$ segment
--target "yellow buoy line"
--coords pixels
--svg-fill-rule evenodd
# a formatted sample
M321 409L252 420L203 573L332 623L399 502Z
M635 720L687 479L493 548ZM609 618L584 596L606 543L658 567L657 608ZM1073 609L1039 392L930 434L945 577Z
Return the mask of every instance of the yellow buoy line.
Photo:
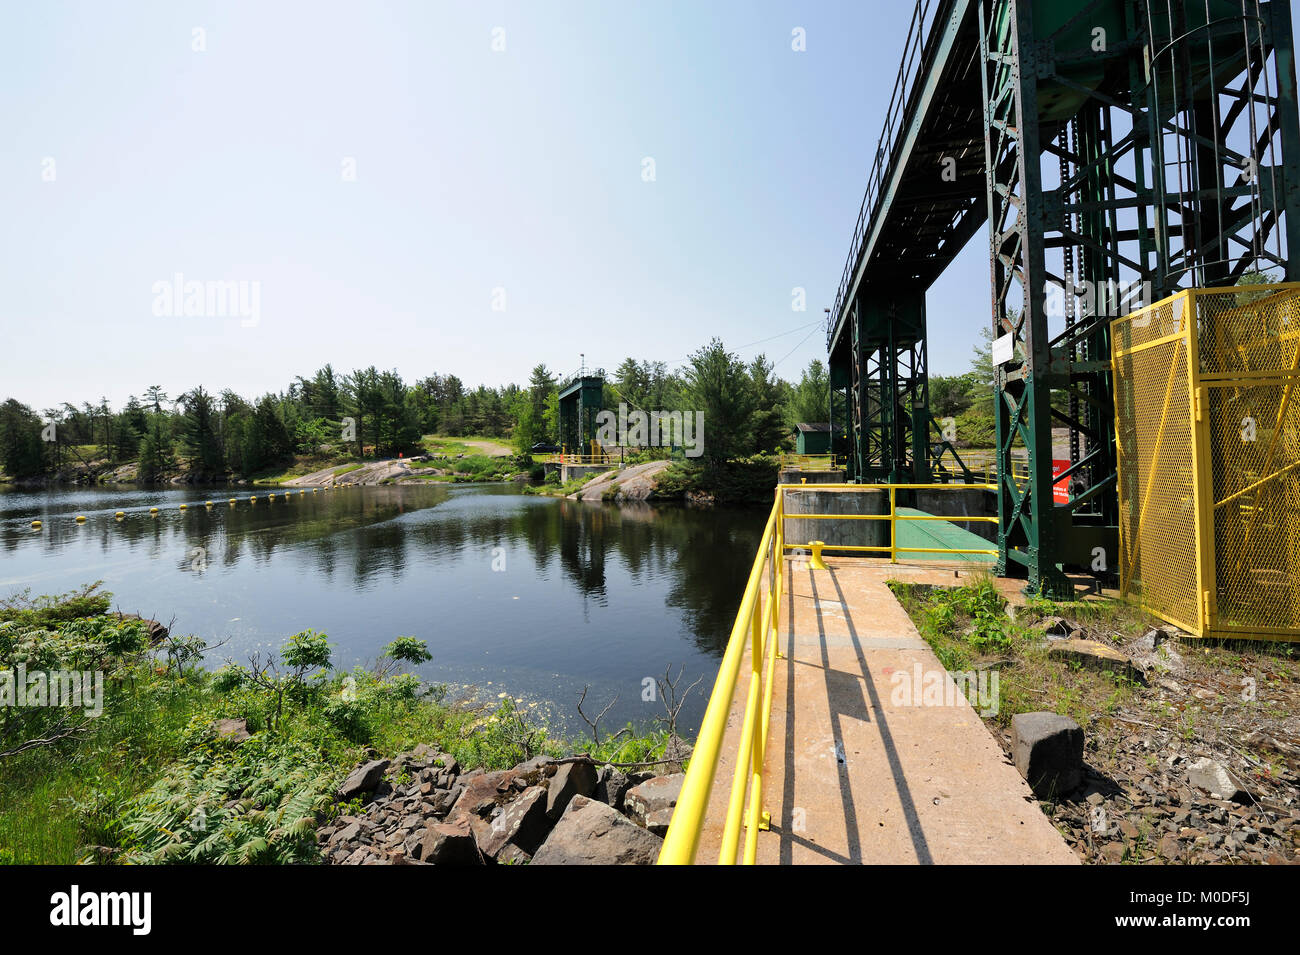
M328 485L321 487L311 487L310 491L314 494L322 490L329 491L335 490L341 487L352 487L357 485ZM113 515L114 519L120 522L128 516L128 512L121 510L116 510ZM41 519L34 519L29 523L32 529L41 529L45 525ZM162 512L158 506L150 506L147 512L152 516L157 516ZM74 523L81 524L87 522L87 516L79 514L74 517ZM217 501L206 501L203 506L207 509L212 509ZM257 503L257 495L251 495L246 500L249 504ZM293 491L283 491L282 496L286 499L293 498ZM235 506L240 502L238 498L230 498L228 502L231 507ZM177 507L181 512L189 509L188 503L182 503ZM276 493L268 493L267 500L272 501L276 500ZM302 496L308 494L308 489L298 489L298 495Z

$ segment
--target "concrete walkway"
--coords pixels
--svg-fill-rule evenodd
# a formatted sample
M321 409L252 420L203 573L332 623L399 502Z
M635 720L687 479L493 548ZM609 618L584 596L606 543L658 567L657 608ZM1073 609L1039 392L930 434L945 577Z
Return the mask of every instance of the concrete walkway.
M1078 864L1077 858L1038 807L1027 786L964 696L951 694L952 705L913 705L900 695L904 680L910 689L919 674L952 683L884 582L889 579L953 579L954 567L969 575L970 564L946 567L833 557L828 571L810 571L802 561L786 560L787 586L780 646L786 658L777 660L763 804L772 816L771 830L758 834L758 863ZM717 858L750 672L748 656L742 667L697 862L713 863Z

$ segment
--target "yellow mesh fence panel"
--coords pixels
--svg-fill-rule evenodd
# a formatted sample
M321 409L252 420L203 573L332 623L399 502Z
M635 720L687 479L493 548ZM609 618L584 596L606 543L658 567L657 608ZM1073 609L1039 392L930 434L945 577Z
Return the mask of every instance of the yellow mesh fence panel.
M1146 609L1197 635L1300 640L1300 284L1187 291L1116 321L1112 327L1118 449L1122 591L1137 595Z
M1181 296L1115 322L1116 358L1115 391L1118 427L1117 436L1120 461L1121 584L1124 592L1140 594L1144 607L1188 630L1197 624L1196 529L1192 474L1189 468L1192 446L1187 368L1186 299Z
M1203 292L1196 294L1202 378L1207 404L1210 469L1212 474L1215 608L1213 628L1300 631L1300 440L1300 289Z

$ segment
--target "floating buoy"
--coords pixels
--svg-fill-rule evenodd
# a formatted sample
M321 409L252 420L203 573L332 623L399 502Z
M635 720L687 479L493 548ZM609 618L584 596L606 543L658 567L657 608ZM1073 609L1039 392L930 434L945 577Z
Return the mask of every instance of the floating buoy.
M75 519L77 523L84 523L86 519L84 515L77 515Z
M183 503L180 505L180 509L187 509L188 504Z
M118 510L114 515L116 519L122 519L125 515L124 511Z
M157 507L151 507L150 510L150 514L158 514L159 512L159 508Z
M229 504L232 506L236 505L238 499L232 498L230 499L229 500Z
M207 501L209 502L205 502L205 507L207 508L211 508L215 505L213 501Z
M255 502L258 498L255 496L250 496L249 501L251 503Z
M272 493L268 495L268 500L273 500L275 499L275 495L276 494Z
M31 527L34 529L40 529L42 526L42 521L38 520L33 520L31 523Z

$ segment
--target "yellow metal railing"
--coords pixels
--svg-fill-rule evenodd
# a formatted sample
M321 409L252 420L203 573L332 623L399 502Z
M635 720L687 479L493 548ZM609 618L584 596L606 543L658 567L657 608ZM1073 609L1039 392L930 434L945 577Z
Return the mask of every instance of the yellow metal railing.
M723 824L718 864L736 864L742 826L745 830L742 863L755 864L758 832L768 828L769 814L763 810L763 787L776 658L781 655L778 645L778 623L785 593L785 552L793 548L810 548L812 543L786 544L784 520L889 520L891 545L885 547L828 545L835 551L888 552L895 563L900 549L906 553L997 554L995 549L898 548L896 530L897 521L914 520L997 521L996 517L909 515L897 513L897 490L996 490L996 485L918 484L894 485L779 485L739 606L668 831L658 859L658 864L691 864L695 862L746 649L750 650L750 676L726 814ZM890 513L875 515L827 514L786 514L784 497L788 491L824 491L889 492Z
M845 455L828 454L803 454L784 452L779 457L781 467L813 471L833 470L845 466L847 459ZM997 462L991 459L965 465L972 478L978 478L983 483L992 483L996 481L998 470ZM1011 465L1013 477L1018 483L1026 483L1029 479L1029 469L1027 460L1015 458ZM962 474L955 465L946 468L950 474Z
M911 554L973 554L998 555L997 548L937 548L899 547L897 543L897 523L911 521L928 521L998 523L997 516L902 514L898 512L897 492L901 490L952 491L971 489L997 491L997 484L917 484L869 485L849 484L783 485L779 490L885 490L889 492L889 512L880 514L787 514L787 518L802 520L836 520L889 521L889 545L855 545L825 544L826 548L837 551L889 554L892 563L896 563L899 551ZM812 542L784 544L785 549L811 550Z
M780 463L783 468L798 468L802 470L816 471L821 470L832 470L839 466L839 457L834 454L813 454L781 453L780 458Z
M986 484L992 484L996 482L999 470L996 461L986 461L978 463L966 463L966 469L972 478ZM1028 483L1029 478L1029 469L1027 460L1013 459L1011 469L1013 479L1020 484ZM949 466L945 469L950 473L960 477L961 473L957 468Z
M779 486L742 598L672 819L658 860L659 864L692 864L695 860L746 644L751 649L751 676L718 864L735 864L747 790L750 809L743 862L755 862L757 831L767 825L762 810L762 774L772 695L771 690L776 650L776 629L783 590L783 493Z
M605 453L589 454L566 453L562 452L549 454L535 454L531 456L535 463L544 463L574 465L602 465L606 464L613 465L617 464L618 460Z

